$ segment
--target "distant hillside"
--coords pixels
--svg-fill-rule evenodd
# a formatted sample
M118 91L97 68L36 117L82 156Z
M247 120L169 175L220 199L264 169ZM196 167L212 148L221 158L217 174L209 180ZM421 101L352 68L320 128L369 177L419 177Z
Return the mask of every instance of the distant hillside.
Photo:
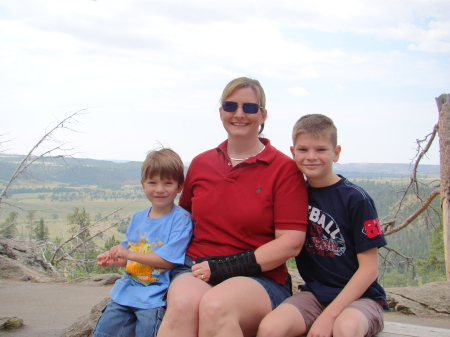
M32 165L28 171L26 177L32 179L44 182L49 181L65 183L77 185L91 185L110 186L119 185L127 183L138 183L140 180L140 171L142 162L133 161L125 162L120 162L90 159L60 158L56 159L48 159L43 162L38 162ZM365 163L343 164L336 163L334 167L336 173L340 173L348 178L359 177L370 178L388 176L409 176L412 165L406 164L393 164ZM11 176L24 156L16 155L8 155L0 153L0 180L7 181ZM423 175L439 175L439 165L421 165L418 172ZM184 163L187 168L189 163Z
M69 158L48 159L37 162L30 167L27 171L26 178L33 179L44 182L48 181L65 183L77 185L99 185L105 187L130 183L139 183L141 176L141 168L142 162L133 161L123 162L89 159ZM20 162L25 157L18 155L6 155L0 153L0 180L9 180L11 176L18 166Z
M130 182L138 183L140 179L141 162L127 162L119 163L110 161L89 159L61 158L56 159L49 159L33 164L27 172L27 178L33 179L44 182L47 181L54 181L64 183L80 185L98 185L107 186L127 183ZM9 180L14 171L24 156L12 156L0 154L0 180Z
M367 163L356 163L346 164L334 163L334 170L336 173L340 173L349 178L352 177L372 177L395 176L409 176L413 167L411 164L399 164ZM420 165L417 172L421 175L439 175L440 171L440 165Z

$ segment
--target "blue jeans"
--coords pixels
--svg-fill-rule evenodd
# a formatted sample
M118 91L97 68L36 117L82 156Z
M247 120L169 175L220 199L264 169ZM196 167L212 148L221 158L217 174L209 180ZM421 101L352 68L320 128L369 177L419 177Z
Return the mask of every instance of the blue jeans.
M271 301L272 309L274 309L280 304L287 298L291 296L291 288L292 284L291 277L288 273L284 285L280 285L271 279L263 276L249 276L253 279L262 285L266 291ZM190 273L193 265L192 258L186 255L185 261L185 265L179 265L173 268L171 272L171 280L184 273Z
M111 300L102 311L102 314L98 321L95 329L93 333L93 337L155 337L158 331L165 312L165 307L161 307L150 309L141 309L127 306L123 306Z

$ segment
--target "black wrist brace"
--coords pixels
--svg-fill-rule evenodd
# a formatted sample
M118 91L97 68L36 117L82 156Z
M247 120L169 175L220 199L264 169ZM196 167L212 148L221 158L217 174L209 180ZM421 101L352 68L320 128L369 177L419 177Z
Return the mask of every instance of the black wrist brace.
M261 267L256 261L254 251L249 250L244 252L227 256L220 256L200 257L195 260L196 263L200 263L207 260L211 271L211 275L207 283L215 285L229 278L236 276L257 276L261 271Z

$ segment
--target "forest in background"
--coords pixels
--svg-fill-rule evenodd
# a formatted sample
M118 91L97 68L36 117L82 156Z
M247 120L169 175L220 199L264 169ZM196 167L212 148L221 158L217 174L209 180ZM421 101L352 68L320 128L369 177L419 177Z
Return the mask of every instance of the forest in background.
M89 227L89 234L99 233L89 247L83 247L85 253L80 261L91 263L90 267L80 267L77 274L104 273L105 269L96 268L94 261L95 255L118 242L123 238L130 216L136 211L148 206L148 202L143 194L139 183L141 162L116 162L87 159L61 158L54 160L44 160L32 165L22 177L9 189L0 211L0 235L9 223L14 223L14 238L22 240L38 240L55 243L62 242L82 227ZM400 255L380 249L380 282L387 287L416 285L433 281L445 281L445 268L440 266L440 245L443 249L442 231L438 198L436 198L427 213L422 215L406 228L387 237L389 247ZM381 223L388 220L395 211L404 186L409 183L411 166L407 164L342 164L336 163L335 172L343 175L362 187L371 195L375 202ZM4 184L11 176L23 156L0 155L0 184ZM419 165L418 177L429 184L423 186L424 192L430 191L434 181L439 184L439 165ZM406 205L397 217L406 217L415 206L414 200L406 201ZM55 251L43 249L47 259L55 256Z

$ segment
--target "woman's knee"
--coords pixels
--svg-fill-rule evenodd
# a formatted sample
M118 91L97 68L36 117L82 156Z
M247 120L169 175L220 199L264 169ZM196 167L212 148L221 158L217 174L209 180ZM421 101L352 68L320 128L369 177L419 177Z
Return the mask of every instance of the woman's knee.
M201 317L206 318L212 318L210 319L218 318L226 316L227 311L227 307L228 307L226 298L223 294L216 291L211 290L204 294L201 299L199 306L199 312ZM236 310L236 307L233 308Z
M181 275L174 280L169 289L167 303L167 308L168 312L172 313L181 312L184 316L188 313L196 313L198 309L203 294L207 291L207 287L205 290L203 284L194 281L197 281L188 275Z

